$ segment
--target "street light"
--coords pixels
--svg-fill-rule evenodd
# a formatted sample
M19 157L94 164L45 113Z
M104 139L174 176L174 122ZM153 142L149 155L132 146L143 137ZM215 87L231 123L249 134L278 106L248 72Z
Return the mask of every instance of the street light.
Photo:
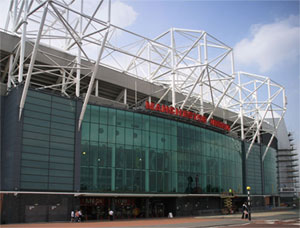
M248 218L250 222L251 219L251 205L250 192L251 188L252 187L248 186L247 186L246 190L247 188L248 202Z

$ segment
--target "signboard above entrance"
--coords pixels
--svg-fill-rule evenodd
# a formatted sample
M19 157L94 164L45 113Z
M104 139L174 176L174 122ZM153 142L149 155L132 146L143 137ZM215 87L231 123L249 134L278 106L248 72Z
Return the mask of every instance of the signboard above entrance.
M146 109L160 112L178 116L183 117L194 120L199 122L206 123L207 123L207 118L204 116L199 114L193 113L195 112L180 109L172 107L173 106L161 105L159 104L155 105L155 103L146 101L145 103L145 107ZM210 125L224 130L229 132L230 130L230 126L220 121L214 119L210 119L209 121Z

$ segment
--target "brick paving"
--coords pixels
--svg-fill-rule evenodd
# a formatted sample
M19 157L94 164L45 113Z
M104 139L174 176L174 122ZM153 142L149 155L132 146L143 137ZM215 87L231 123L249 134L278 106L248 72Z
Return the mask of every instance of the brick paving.
M162 219L151 219L137 220L123 221L119 220L115 221L111 221L89 222L83 222L75 223L67 222L69 223L64 222L46 223L21 224L16 224L2 225L3 228L25 228L29 227L33 228L37 228L41 227L45 228L60 227L87 227L91 228L108 227L134 227L155 226L159 226L175 224L197 223L201 221L202 222L213 222L222 220L223 219L211 218L204 218L202 219L190 217L191 218L184 218Z

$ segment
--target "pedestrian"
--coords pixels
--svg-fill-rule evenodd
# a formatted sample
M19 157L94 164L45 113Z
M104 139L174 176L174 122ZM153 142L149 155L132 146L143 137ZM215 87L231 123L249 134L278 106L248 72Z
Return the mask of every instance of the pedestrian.
M73 209L71 212L71 222L74 222L75 218L75 213Z
M248 217L248 208L246 202L244 202L242 206L242 219L245 219L243 218L247 219Z
M113 217L114 213L112 209L109 209L109 213L110 221L113 221Z
M79 213L79 221L83 221L83 217L82 212L80 209L78 213Z
M80 221L80 215L78 210L76 210L75 215L75 221L78 222Z

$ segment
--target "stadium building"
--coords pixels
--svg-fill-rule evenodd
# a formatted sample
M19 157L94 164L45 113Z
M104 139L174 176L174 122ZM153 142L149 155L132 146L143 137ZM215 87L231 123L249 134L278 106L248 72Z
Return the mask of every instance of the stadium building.
M279 132L284 123L283 117L286 110L286 100L284 88L267 77L238 71L234 69L233 49L204 31L173 28L152 39L131 32L110 23L110 2L99 1L92 12L87 11L80 1L71 1L68 5L63 1L22 1L11 1L5 30L0 31L1 93L1 190L0 200L1 223L14 223L69 220L71 210L81 209L87 220L105 219L109 208L114 209L116 218L156 217L167 216L170 211L175 216L198 215L236 211L247 198L247 186L251 186L251 205L253 209L280 205L277 159L278 146L285 131ZM99 13L106 10L107 19L99 20Z

